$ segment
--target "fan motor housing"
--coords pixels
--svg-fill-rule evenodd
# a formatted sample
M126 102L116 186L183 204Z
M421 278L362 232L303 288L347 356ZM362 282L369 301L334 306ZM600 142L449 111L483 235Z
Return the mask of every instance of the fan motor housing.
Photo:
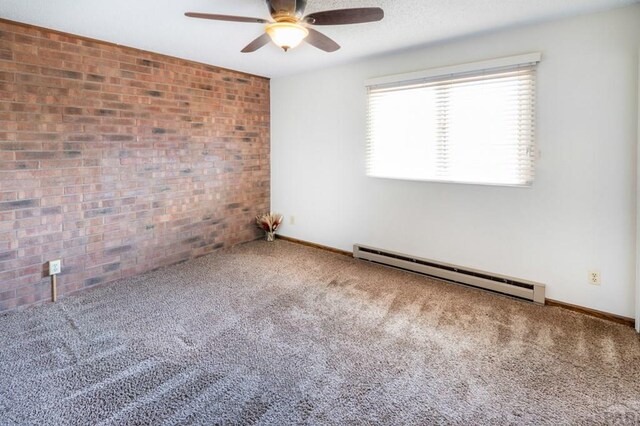
M266 0L271 17L277 22L297 22L303 17L306 6L307 0Z

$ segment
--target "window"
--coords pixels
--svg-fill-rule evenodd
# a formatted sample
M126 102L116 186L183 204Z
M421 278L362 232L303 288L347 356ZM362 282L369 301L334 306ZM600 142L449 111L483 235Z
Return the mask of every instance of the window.
M367 172L368 176L412 180L523 186L531 185L534 173L535 73L540 54L536 53L472 64L375 79L367 81L368 97Z

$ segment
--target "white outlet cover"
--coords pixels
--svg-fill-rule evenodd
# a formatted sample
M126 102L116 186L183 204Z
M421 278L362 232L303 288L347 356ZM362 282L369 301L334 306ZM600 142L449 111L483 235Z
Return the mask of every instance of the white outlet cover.
M60 274L61 272L61 260L52 260L54 261L49 261L49 274L52 275Z
M600 285L601 283L601 276L599 271L590 271L588 277L588 282L592 285Z

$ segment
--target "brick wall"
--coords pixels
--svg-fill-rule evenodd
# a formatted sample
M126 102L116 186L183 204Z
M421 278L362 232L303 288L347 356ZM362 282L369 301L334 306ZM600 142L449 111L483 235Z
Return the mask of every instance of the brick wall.
M60 257L64 264L58 287L61 295L212 252L217 249L259 237L253 218L270 207L269 81L264 78L0 20L0 311L50 299L50 280L45 275L45 262Z

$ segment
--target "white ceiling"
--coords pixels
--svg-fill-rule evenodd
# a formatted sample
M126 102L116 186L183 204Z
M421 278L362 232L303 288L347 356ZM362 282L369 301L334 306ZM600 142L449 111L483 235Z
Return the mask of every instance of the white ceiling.
M326 53L306 45L285 53L271 43L255 53L243 54L239 50L263 32L263 25L256 24L208 21L184 17L184 12L191 11L269 18L264 0L0 0L0 17L210 64L270 77L279 77L337 64L394 50L417 46L486 31L608 9L639 2L640 0L308 0L307 12L341 8L379 6L385 10L385 18L382 22L347 26L315 27L342 44L342 49L334 53Z

